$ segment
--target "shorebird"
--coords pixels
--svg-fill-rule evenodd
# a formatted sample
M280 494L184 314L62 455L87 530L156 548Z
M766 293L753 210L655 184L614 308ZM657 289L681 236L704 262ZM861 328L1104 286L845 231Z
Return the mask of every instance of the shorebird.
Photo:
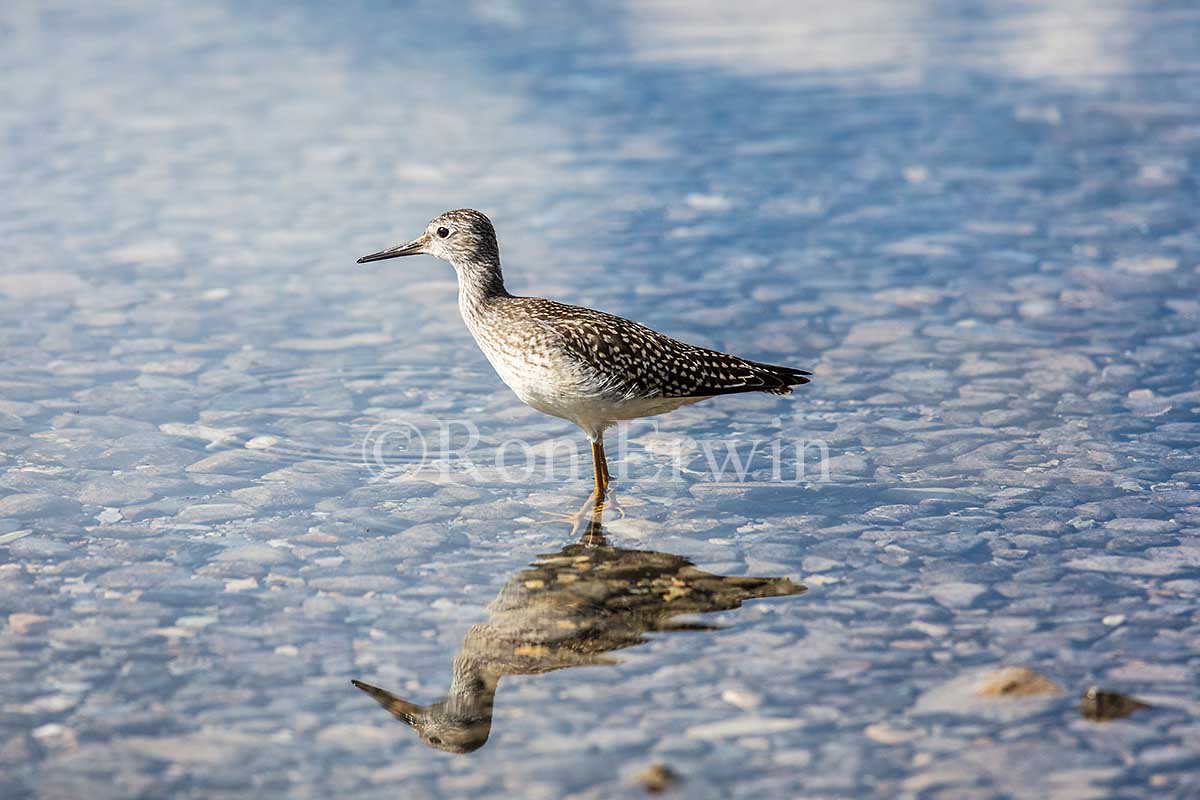
M761 363L681 342L630 320L600 311L539 298L514 296L505 289L494 226L483 213L470 209L450 210L433 219L415 240L358 258L358 264L426 253L450 262L458 276L460 313L480 349L501 378L524 403L541 412L575 422L591 441L595 494L603 499L611 479L603 447L603 431L618 421L657 415L719 395L758 391L782 395L791 393L791 386L809 383L810 371Z

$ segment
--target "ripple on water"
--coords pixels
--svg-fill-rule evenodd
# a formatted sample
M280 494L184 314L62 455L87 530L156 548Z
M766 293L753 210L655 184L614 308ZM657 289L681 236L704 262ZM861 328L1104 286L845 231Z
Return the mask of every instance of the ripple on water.
M196 426L173 426L173 431L186 435L211 437L209 449L245 448L282 463L314 461L356 464L373 472L417 466L427 457L425 439L448 419L469 417L469 408L488 402L495 393L495 380L482 365L455 365L408 364L391 366L343 361L338 364L255 369L220 376L221 389L213 395Z

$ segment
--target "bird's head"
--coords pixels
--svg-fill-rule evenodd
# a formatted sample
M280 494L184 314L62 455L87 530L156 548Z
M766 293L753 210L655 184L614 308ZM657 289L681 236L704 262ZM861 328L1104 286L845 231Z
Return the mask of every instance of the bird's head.
M425 744L440 750L453 753L469 753L483 746L490 735L492 706L490 693L475 703L451 702L450 698L425 706L409 702L377 687L355 680L353 684L371 696L395 717L413 728Z
M471 209L459 209L443 213L430 221L421 235L407 243L364 256L357 260L359 264L404 256L423 254L429 254L450 262L457 267L468 264L499 264L498 248L495 231L489 219L481 212Z

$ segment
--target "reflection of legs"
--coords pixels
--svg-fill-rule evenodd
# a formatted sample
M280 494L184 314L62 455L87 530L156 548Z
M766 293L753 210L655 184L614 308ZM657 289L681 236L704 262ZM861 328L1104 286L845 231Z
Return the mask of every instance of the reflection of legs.
M580 525L586 520L586 527L580 539L581 543L588 546L602 546L606 544L602 526L602 521L604 506L603 498L594 492L589 496L588 501L591 505L590 512L586 503L580 510L576 525L572 531L573 537L580 534Z

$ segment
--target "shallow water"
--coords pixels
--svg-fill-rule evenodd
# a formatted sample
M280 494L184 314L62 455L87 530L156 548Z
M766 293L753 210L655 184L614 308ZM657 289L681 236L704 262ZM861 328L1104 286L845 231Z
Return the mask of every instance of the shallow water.
M57 797L610 796L637 791L632 776L658 762L681 775L685 796L1186 797L1200 793L1200 618L1200 246L1196 165L1200 152L1200 15L1187 3L982 4L966 11L930 3L808 4L642 2L551 10L519 2L448 11L438 5L127 4L98 12L67 3L6 4L0 12L0 175L6 186L0 288L0 618L0 795ZM573 545L568 514L585 502L588 466L578 431L523 407L493 375L458 319L451 269L429 258L355 267L355 257L413 237L436 212L466 204L486 210L498 226L510 289L608 309L696 343L817 372L795 396L723 398L610 433L623 511L603 520L609 546L669 566L648 598L656 617L615 616L626 638L579 637L607 667L550 664L545 623L578 624L528 565ZM455 659L516 612L534 634L498 684L487 743L467 755L434 751L349 682L353 678L424 705L454 693ZM712 576L788 578L808 591L669 615L684 560ZM1027 665L1065 688L1058 697L983 701L968 690L976 670ZM1083 720L1075 701L1093 683L1153 706L1109 724ZM709 629L661 634L661 617ZM727 446L748 465L742 481L729 471Z

